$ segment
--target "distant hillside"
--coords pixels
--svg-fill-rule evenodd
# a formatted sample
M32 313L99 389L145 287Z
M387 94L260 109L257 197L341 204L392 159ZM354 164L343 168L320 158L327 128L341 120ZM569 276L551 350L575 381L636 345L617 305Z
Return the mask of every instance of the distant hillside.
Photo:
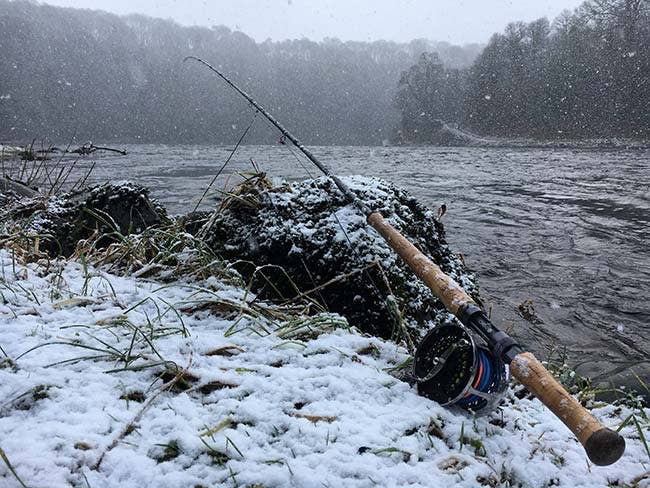
M378 144L389 137L399 118L393 102L400 74L415 62L422 52L435 50L448 66L462 68L471 64L482 48L477 45L460 47L420 40L405 44L382 41L367 43L329 39L319 43L306 40L256 43L246 35L221 26L211 28L183 27L173 22L136 15L121 17L103 12L39 5L32 2L0 0L0 141L17 142L37 137L64 142L76 133L77 139L100 139L104 141L178 143L234 143L253 116L244 102L211 73L197 64L181 63L184 57L195 54L221 67L298 135L310 144ZM273 140L263 122L258 121L246 142L267 143Z

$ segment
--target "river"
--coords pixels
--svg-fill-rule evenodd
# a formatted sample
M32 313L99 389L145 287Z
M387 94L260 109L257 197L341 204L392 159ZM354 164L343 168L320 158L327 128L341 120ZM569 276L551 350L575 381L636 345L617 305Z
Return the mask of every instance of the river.
M312 147L311 150L337 174L377 176L406 188L425 205L432 207L445 203L448 209L443 219L451 249L463 254L467 265L476 273L496 325L512 332L519 341L542 357L564 357L580 373L605 382L627 383L639 387L635 374L650 384L650 150L603 150L571 149L396 147ZM132 179L151 188L153 193L172 213L184 213L193 208L197 199L229 155L232 148L215 146L129 145L127 157L106 155L99 157L93 175L94 181ZM214 187L223 188L226 176L236 170L251 171L251 157L269 175L294 180L319 175L314 167L296 160L296 152L287 146L241 146ZM540 323L532 324L518 314L518 304L531 299Z

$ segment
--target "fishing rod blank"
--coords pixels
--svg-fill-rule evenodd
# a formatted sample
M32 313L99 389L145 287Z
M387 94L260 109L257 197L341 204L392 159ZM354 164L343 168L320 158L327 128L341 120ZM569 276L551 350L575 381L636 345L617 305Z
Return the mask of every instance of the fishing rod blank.
M477 304L458 284L384 219L380 213L373 211L362 201L297 139L249 95L213 66L198 57L190 56L184 60L192 59L199 62L215 73L241 95L263 115L312 162L327 176L331 178L347 199L363 212L368 222L384 239L387 243L409 266L451 313L455 315L464 326L478 334L487 344L487 348L480 349L475 346L464 351L449 340L442 342L445 348L436 343L442 340L441 331L432 330L419 345L415 353L414 370L420 393L443 403L445 399L456 404L474 396L481 399L481 381L496 382L499 376L493 373L486 378L477 376L476 369L492 367L496 371L502 371L498 360L509 366L511 374L542 402L573 432L584 447L589 459L596 465L608 465L618 461L625 449L625 439L616 432L604 426L564 389L537 359L530 352L526 352L509 336L495 327L487 315ZM473 362L473 373L459 381L455 374L459 365L469 365L470 357ZM467 337L456 337L467 342ZM457 386L462 387L458 392L454 390Z

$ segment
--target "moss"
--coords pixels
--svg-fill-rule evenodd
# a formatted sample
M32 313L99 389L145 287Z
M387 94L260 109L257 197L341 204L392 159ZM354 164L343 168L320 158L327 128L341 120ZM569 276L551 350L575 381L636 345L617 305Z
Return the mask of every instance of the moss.
M83 189L58 196L45 197L30 200L5 203L6 218L14 221L30 231L41 235L40 248L52 257L73 255L79 241L99 236L96 246L106 246L121 236L143 231L147 228L169 222L165 209L149 198L149 190L137 184L126 183L119 185L106 184Z

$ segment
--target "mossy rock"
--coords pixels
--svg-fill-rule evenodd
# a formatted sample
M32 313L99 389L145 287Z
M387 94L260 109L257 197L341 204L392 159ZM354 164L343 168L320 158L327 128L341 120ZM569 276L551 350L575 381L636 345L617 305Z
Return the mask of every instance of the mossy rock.
M352 324L369 333L386 338L399 336L404 323L415 335L414 340L434 323L447 321L451 319L442 305L366 222L364 216L347 201L330 179L318 179L272 187L248 188L223 202L205 237L208 244L224 258L234 262L241 273L251 279L256 292L266 299L289 301L310 290L318 289L308 296L328 311L340 313ZM420 204L404 190L378 179L352 177L343 179L350 187L371 209L381 212L384 217L478 300L478 291L475 278L447 245L443 227L433 212ZM189 228L196 233L198 216L194 216Z
M12 207L5 210L7 217L19 225L29 233L40 235L40 249L52 256L69 256L74 252L79 241L97 237L96 245L101 246L107 245L122 236L141 232L150 227L168 222L166 210L149 197L149 190L140 185L128 182L120 184L106 184L91 187L58 196L41 196L16 202Z

